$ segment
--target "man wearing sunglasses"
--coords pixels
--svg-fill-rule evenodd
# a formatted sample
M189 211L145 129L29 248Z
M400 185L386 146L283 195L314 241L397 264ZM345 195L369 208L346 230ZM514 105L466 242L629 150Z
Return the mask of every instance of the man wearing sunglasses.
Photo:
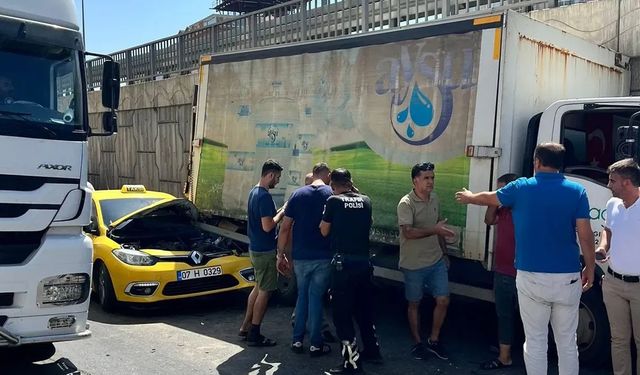
M433 193L435 177L434 171L435 167L432 163L418 163L410 170L414 189L401 199L397 207L398 222L400 229L400 252L399 267L404 274L405 296L408 302L408 319L414 345L411 351L414 359L426 359L427 351L444 360L449 358L439 341L440 331L445 319L449 302L448 273L443 251L443 238L454 237L454 232L445 226L447 220L441 218L438 197ZM436 304L434 309L431 333L425 344L423 344L420 331L420 316L419 307L422 299L425 285L429 288L431 295L435 298Z

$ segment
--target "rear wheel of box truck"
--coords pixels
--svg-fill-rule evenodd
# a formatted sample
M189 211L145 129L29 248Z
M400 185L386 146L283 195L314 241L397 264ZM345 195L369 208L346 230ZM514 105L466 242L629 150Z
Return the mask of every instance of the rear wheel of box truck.
M291 306L295 306L297 298L297 285L295 276L293 273L290 278L285 276L278 273L278 282L277 297L280 302L286 305Z
M601 288L597 286L582 295L579 311L579 320L577 332L577 342L580 355L580 360L583 364L595 367L606 365L610 359L610 329L605 307L603 300Z

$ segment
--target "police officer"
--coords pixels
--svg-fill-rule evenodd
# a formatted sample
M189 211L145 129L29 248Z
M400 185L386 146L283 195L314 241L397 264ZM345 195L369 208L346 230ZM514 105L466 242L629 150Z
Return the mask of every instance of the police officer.
M341 168L331 171L331 185L334 195L328 199L320 226L322 235L329 236L331 249L334 254L331 287L331 298L333 306L333 316L337 334L342 344L342 361L339 366L330 370L331 374L350 374L362 372L361 360L381 361L378 343L373 322L371 267L369 259L369 234L372 223L372 211L370 199L365 195L354 192L350 171ZM353 317L358 324L364 346L363 352L359 353L353 323Z

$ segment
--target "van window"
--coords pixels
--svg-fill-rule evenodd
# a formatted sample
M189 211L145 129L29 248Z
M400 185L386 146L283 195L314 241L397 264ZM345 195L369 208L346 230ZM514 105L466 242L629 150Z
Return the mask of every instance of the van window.
M564 168L564 173L584 177L604 185L608 182L607 168L614 162L631 156L632 152L625 143L625 132L621 127L628 126L630 117L636 111L624 109L608 109L602 109L568 112L563 116L561 124L561 138L566 150Z

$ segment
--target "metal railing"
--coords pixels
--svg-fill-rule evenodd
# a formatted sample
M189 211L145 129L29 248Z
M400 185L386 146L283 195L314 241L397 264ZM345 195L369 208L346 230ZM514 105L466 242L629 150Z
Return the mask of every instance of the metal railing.
M519 11L527 11L554 6L546 0L295 0L243 15L197 30L179 34L112 54L113 59L120 63L121 79L123 83L129 84L179 73L187 73L198 68L200 55L236 51L298 42L331 38L401 27L478 12L488 13L509 8ZM87 61L87 83L90 90L100 87L103 58Z

